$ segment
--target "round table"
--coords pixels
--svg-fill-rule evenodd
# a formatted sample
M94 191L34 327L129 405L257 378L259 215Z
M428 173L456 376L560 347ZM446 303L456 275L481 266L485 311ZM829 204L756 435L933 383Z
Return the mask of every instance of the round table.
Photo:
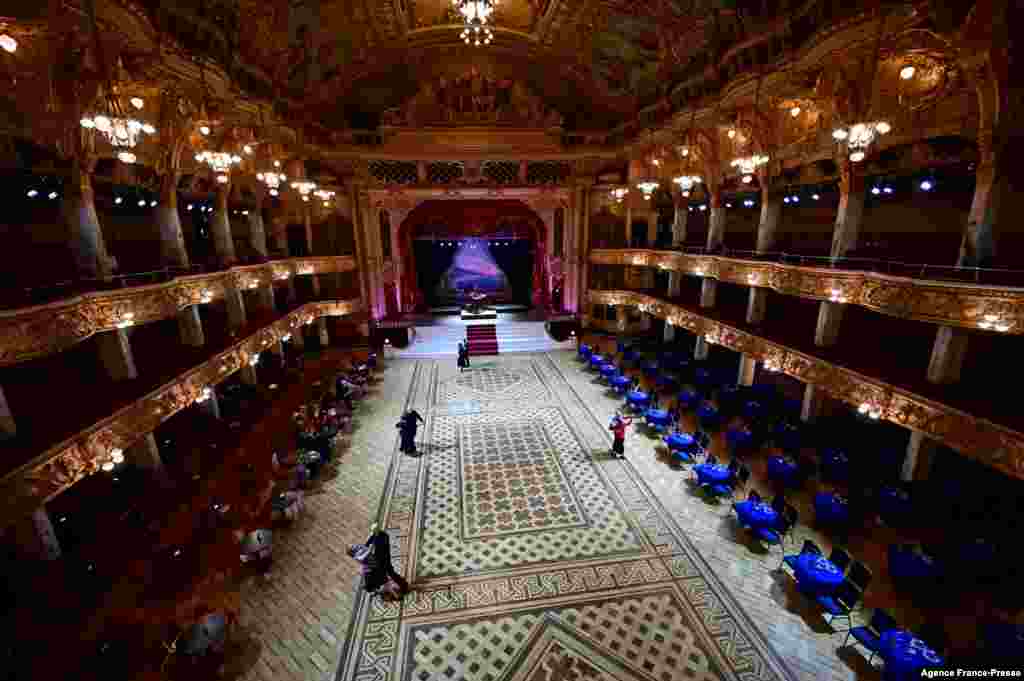
M671 420L671 417L668 411L663 409L647 409L644 415L645 419L649 425L654 425L664 427L668 426Z
M687 451L691 449L695 442L694 437L686 433L675 432L668 435L664 440L670 450L676 450Z
M599 367L607 361L605 357L599 354L592 354L589 359L589 363L591 367L595 369Z
M715 419L719 416L717 409L707 404L703 404L698 408L697 413L698 418L705 420Z
M775 529L778 523L778 514L770 505L764 502L743 501L736 504L735 509L738 517L742 525L756 529L760 528Z
M626 394L626 403L635 408L644 408L650 403L650 396L648 393L641 391L631 391Z
M699 484L717 484L726 482L730 479L731 474L727 466L723 464L699 464L692 469L696 472Z
M593 352L591 348L588 344L582 344L579 346L578 353L582 358L588 358Z
M611 385L618 390L625 390L632 383L632 379L630 377L623 375L615 375L610 380Z
M602 364L599 368L601 375L610 380L614 376L618 373L618 368L614 364L609 362L609 363Z
M767 458L767 469L768 477L772 480L786 485L790 485L794 483L798 470L797 464L793 461L783 457L777 456Z
M699 401L699 397L693 390L682 390L678 395L678 401L686 407L691 408Z
M657 376L656 381L657 386L664 389L668 389L676 383L676 379L672 376L666 374L662 374Z
M921 670L927 668L940 667L944 662L943 658L923 641L908 631L899 629L893 629L883 633L881 637L879 653L885 663L885 679L901 679L918 678Z
M812 552L806 552L799 555L794 566L794 574L803 589L816 595L826 595L832 593L844 580L843 572L834 564L823 556Z
M815 495L814 500L815 516L817 521L825 525L846 525L849 521L849 505L847 500L843 497L833 493L820 493Z

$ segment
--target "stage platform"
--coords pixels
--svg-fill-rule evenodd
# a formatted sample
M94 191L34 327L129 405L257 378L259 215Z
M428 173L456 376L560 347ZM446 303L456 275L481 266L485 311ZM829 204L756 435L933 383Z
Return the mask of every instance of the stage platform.
M498 313L494 308L488 307L484 307L476 312L470 312L465 309L461 309L460 316L463 321L469 322L486 320L492 322L496 321L498 317Z
M522 352L544 352L552 350L572 349L576 346L573 341L557 342L547 334L544 321L515 321L502 319L503 315L499 315L499 321L482 321L477 323L494 324L497 334L499 354ZM414 340L409 347L395 350L396 356L412 358L456 357L458 342L466 337L466 326L472 325L472 322L463 322L457 317L448 317L440 319L453 319L455 323L447 322L422 325L416 324Z
M530 310L528 306L520 304L510 304L497 303L485 305L487 308L492 310L499 314L518 313L524 313ZM451 306L440 306L431 308L431 314L441 316L456 315L460 315L464 308L458 304Z

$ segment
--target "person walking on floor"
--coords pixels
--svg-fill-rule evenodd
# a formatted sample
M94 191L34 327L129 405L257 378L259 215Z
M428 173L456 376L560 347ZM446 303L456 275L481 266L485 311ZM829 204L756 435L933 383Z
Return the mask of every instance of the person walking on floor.
M469 365L468 352L468 348L465 342L460 340L458 346L458 357L457 362L460 372L464 371Z
M349 550L349 555L361 564L364 581L363 586L365 591L369 593L388 593L389 581L393 581L398 589L397 598L404 597L410 590L408 582L395 570L391 559L390 538L387 532L381 529L375 524L371 529L370 535L365 543L351 546Z
M415 409L411 409L401 416L399 423L395 425L399 430L401 438L401 442L400 451L409 454L416 454L416 446L415 441L419 423L426 423L423 418Z
M613 457L624 459L624 443L626 430L632 423L632 417L623 417L618 411L613 418L609 428L613 433L613 443L611 453Z

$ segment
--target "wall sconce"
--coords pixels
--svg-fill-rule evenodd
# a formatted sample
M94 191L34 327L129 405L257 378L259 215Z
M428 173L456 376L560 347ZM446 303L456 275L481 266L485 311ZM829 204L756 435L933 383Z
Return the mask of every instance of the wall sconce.
M134 324L134 313L130 312L122 314L122 318L116 325L118 329L121 329L133 326Z
M696 276L703 277L705 274L703 268L698 267L694 269L694 273Z
M1000 319L998 315L992 314L985 314L981 322L977 323L979 327L986 330L993 330L999 332L1007 332L1011 326L1011 325Z
M286 333L288 334L284 334L281 338L282 342L287 342L291 340L292 338L292 334L290 333Z
M830 302L837 303L847 303L847 298L842 295L842 291L839 289L832 289L830 292Z
M109 460L105 462L101 465L101 469L105 472L110 472L118 465L124 462L124 456L123 449L119 448L112 448L109 453Z
M213 390L209 387L204 387L196 399L196 403L202 403L208 401L213 395Z
M211 302L213 298L213 292L207 289L202 291L200 299L200 302L205 304Z
M773 373L781 371L781 367L773 358L766 358L762 363L763 368L768 371Z
M291 273L286 271L284 272L278 273L275 278L280 281L282 281L286 280L290 278L291 274Z
M259 361L260 353L257 352L249 357L249 365L253 367L257 365Z
M256 289L259 285L259 280L253 280L249 282L248 287L250 289Z
M758 283L759 279L758 275L753 273L751 273L747 275L747 279L749 283L753 285Z
M880 407L871 404L867 402L863 402L858 408L858 413L873 420L877 420L880 418L882 411Z

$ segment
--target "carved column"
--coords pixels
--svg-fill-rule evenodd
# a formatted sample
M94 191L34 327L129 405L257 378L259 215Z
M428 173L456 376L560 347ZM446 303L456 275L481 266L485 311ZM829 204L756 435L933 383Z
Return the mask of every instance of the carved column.
M822 414L824 403L824 393L811 384L805 384L803 399L801 409L801 420L807 423L815 423Z
M330 343L330 338L328 328L327 317L319 317L317 322L319 341L322 348L327 348Z
M634 193L631 189L625 198L626 212L626 248L635 248L633 228L633 209L632 205L634 196Z
M200 410L207 415L218 420L221 419L221 414L218 396L215 389L211 388L211 393L210 397L202 402L198 402L197 404Z
M346 193L353 227L356 260L360 284L362 301L368 313L372 316L371 297L371 284L369 276L369 264L363 225L363 208L360 203L361 189L356 185L350 185Z
M267 239L263 216L263 208L266 192L263 183L258 183L254 191L256 202L254 208L249 211L249 239L251 247L260 255L264 257L268 257Z
M429 177L428 174L427 163L424 161L417 161L417 180L419 184L428 184Z
M687 197L683 196L682 191L673 192L673 202L674 208L672 230L672 238L674 246L680 246L685 242L687 230L687 226L689 210L689 202Z
M581 256L579 298L578 311L584 314L590 313L587 306L590 274L589 254L590 250L590 218L593 210L592 201L593 193L591 187L587 186L583 190L583 210L582 217L583 221L581 239Z
M233 285L229 283L224 290L225 302L229 327L234 334L247 323L247 315L242 292Z
M766 178L762 178L762 203L757 235L757 253L769 252L775 245L777 229L781 213L783 195L768 183ZM746 322L752 324L759 324L763 322L766 311L768 288L750 286Z
M110 378L116 381L130 380L139 377L131 348L127 331L123 329L115 329L110 331L101 332L95 336L96 344L100 357L101 362Z
M165 473L158 446L153 433L151 431L125 450L125 461L141 468L151 470L159 477L165 477Z
M256 368L247 363L239 370L239 375L242 382L248 385L253 386L258 385L258 378Z
M741 353L740 363L738 373L737 384L741 386L752 386L754 383L756 368L756 361L754 357L745 353Z
M647 215L647 226L646 243L641 244L642 248L647 248L652 244L656 243L658 224L658 215L652 204L648 204L650 211Z
M939 442L926 436L923 432L913 430L911 434L901 471L901 479L905 481L922 481L928 478L936 455L940 446Z
M183 344L197 347L205 345L205 337L198 306L193 305L182 309L178 312L177 317L180 339Z
M968 333L965 329L957 329L941 325L937 330L927 371L927 381L938 384L951 384L959 381L964 360L967 351Z
M63 207L64 216L70 229L72 250L79 276L91 278L106 278L112 274L112 264L108 254L95 206L91 175L94 167L95 159L81 162L73 161L71 165L71 175L66 186Z
M671 323L666 320L664 324L663 339L665 343L672 342L675 338L675 327Z
M525 185L528 184L528 162L524 160L519 161L518 174L518 180L521 185Z
M707 250L712 251L721 246L724 238L725 226L725 211L722 205L720 183L708 180L707 187L709 195L710 210L707 243ZM715 306L718 280L706 277L702 281L702 286L700 302L700 306L706 308Z
M840 258L856 247L865 203L865 184L864 177L855 172L854 164L845 159L840 166L840 200L834 230L831 252L831 258ZM834 303L830 301L824 301L820 304L814 343L822 348L836 344L845 307L843 303Z
M214 212L210 224L215 250L219 263L223 266L231 266L237 261L228 210L228 199L231 187L230 182L217 184Z
M693 356L695 360L702 361L707 359L708 357L710 345L704 336L697 336Z
M154 217L159 229L162 261L165 266L188 268L190 263L185 244L177 201L177 187L180 176L179 170L168 170L160 179L160 200L154 211Z
M63 554L46 507L40 506L29 516L25 517L15 524L13 533L18 554L25 559L40 561L51 561L59 559Z
M16 423L5 396L2 387L0 387L0 443L17 435Z

